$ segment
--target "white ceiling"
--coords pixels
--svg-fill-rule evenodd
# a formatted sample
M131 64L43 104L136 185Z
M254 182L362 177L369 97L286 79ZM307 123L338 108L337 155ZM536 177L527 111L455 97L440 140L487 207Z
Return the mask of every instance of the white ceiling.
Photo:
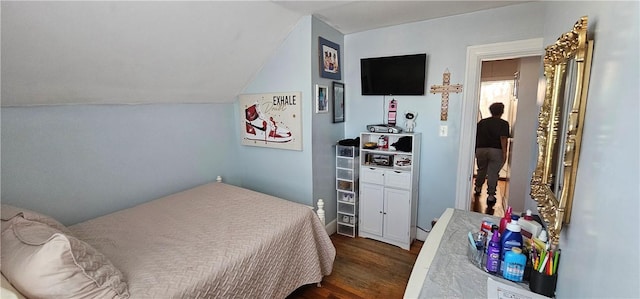
M510 5L528 1L270 1L44 1L1 1L2 106L20 106L62 104L199 103L233 102L271 56L302 17L312 15L345 34Z
M384 27L467 13L494 8L523 3L528 1L423 1L272 1L302 15L313 15L344 34L348 34L363 31Z

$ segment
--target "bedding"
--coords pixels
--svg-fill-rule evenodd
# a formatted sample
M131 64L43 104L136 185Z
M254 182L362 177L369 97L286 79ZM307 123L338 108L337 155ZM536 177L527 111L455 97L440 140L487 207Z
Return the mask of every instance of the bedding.
M70 232L64 225L53 218L49 216L29 210L30 209L20 208L10 205L2 204L0 212L0 218L2 226L2 232L9 226L8 222L16 217L20 217L32 221L40 222L47 225L52 227L68 235Z
M27 220L21 217L15 217L10 221L10 225L2 234L2 272L23 295L32 298L111 298L122 299L129 298L127 286L121 273L110 263L108 259L84 242L72 236L66 235L60 231L41 222Z
M335 256L335 250L323 226L315 214L309 207L253 191L217 182L204 185L68 227L72 234L106 256L125 277L131 298L283 298L302 285L320 282L322 277L331 273Z

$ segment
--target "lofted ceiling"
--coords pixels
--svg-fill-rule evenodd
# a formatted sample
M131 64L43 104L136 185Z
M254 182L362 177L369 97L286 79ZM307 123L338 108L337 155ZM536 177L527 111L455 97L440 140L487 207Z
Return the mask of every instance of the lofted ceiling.
M483 10L523 3L528 1L423 1L273 1L277 4L303 15L313 15L345 35L357 32L437 18L468 13Z
M1 1L1 50L2 106L21 106L63 104L218 103L233 102L296 25L303 16L312 15L346 35L362 31L522 3L527 1L267 1L123 2Z

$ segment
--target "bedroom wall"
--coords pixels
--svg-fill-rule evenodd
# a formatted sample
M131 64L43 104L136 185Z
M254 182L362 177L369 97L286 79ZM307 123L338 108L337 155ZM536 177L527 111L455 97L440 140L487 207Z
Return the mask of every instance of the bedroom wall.
M302 92L302 145L302 151L287 150L239 145L240 141L240 123L244 121L244 115L240 113L237 101L234 105L235 109L236 136L231 139L234 143L238 144L238 152L239 160L235 162L242 178L242 186L251 189L266 193L293 201L308 205L314 205L313 193L312 150L313 94L311 80L311 75L312 68L310 62L311 44L311 17L307 16L301 19L272 56L242 92L246 94L276 92L298 91Z
M451 74L451 84L463 83L466 65L466 52L468 46L535 38L542 36L543 24L540 20L544 12L544 2L531 2L523 4L462 15L384 28L352 34L345 36L345 80L347 84L346 93L347 103L345 136L355 135L364 130L367 124L380 123L386 121L385 111L388 101L394 98L398 101L398 111L414 110L418 112L416 131L422 133L420 180L420 199L418 205L418 226L429 231L431 219L441 215L444 210L455 205L457 163L460 143L461 105L462 94L450 93L449 102L448 121L440 122L440 112L441 94L429 94L430 85L442 85L442 74L447 68ZM427 65L426 96L362 96L361 92L359 63L361 58L409 54L414 53L427 53L428 57ZM439 137L439 125L448 125L448 137ZM404 127L404 120L400 115L398 123ZM462 142L475 142L473 139Z
M235 145L229 142L234 131L233 114L234 108L232 104L156 104L152 105L82 105L46 106L15 108L5 107L1 108L1 152L2 202L35 210L52 216L65 224L72 224L211 181L221 174L227 182L238 183L240 174L234 162L238 157Z
M344 131L345 127L345 123L333 123L333 95L332 83L334 80L320 77L319 57L319 46L318 37L320 36L339 45L341 57L344 57L345 48L344 45L344 35L330 26L314 17L312 23L312 43L311 54L312 78L315 99L315 84L327 86L329 91L330 97L329 113L321 114L314 114L313 123L313 132L312 136L313 144L313 191L314 199L323 198L325 203L326 220L327 224L337 218L336 212L337 208L335 184L335 144L340 140L345 138ZM344 83L343 79L335 81ZM343 69L342 79L345 76ZM348 88L345 84L345 89ZM346 138L353 138L354 136Z
M640 242L638 238L640 191L638 187L640 180L640 136L638 132L640 125L638 118L640 90L638 86L640 79L640 26L639 22L640 4L636 1L586 1L582 2L548 2L543 20L545 44L551 44L563 33L569 30L581 16L589 16L589 34L594 40L593 60L587 102L580 159L577 175L571 223L563 228L561 235L562 255L558 279L557 298L640 298L638 283L640 279Z

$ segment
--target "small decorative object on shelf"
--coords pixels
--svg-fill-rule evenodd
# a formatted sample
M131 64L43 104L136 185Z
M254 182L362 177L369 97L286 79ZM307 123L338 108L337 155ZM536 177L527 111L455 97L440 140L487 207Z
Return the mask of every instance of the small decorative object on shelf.
M359 164L359 144L351 145L344 145L336 144L336 181L337 203L337 233L345 236L355 237L357 233L358 213L358 186Z
M389 104L388 115L388 121L387 123L392 126L394 126L396 125L397 105L397 101L394 99L392 99Z
M416 124L415 120L417 117L417 112L410 111L406 111L404 115L406 120L405 123L405 132L410 133L412 133L414 130Z

